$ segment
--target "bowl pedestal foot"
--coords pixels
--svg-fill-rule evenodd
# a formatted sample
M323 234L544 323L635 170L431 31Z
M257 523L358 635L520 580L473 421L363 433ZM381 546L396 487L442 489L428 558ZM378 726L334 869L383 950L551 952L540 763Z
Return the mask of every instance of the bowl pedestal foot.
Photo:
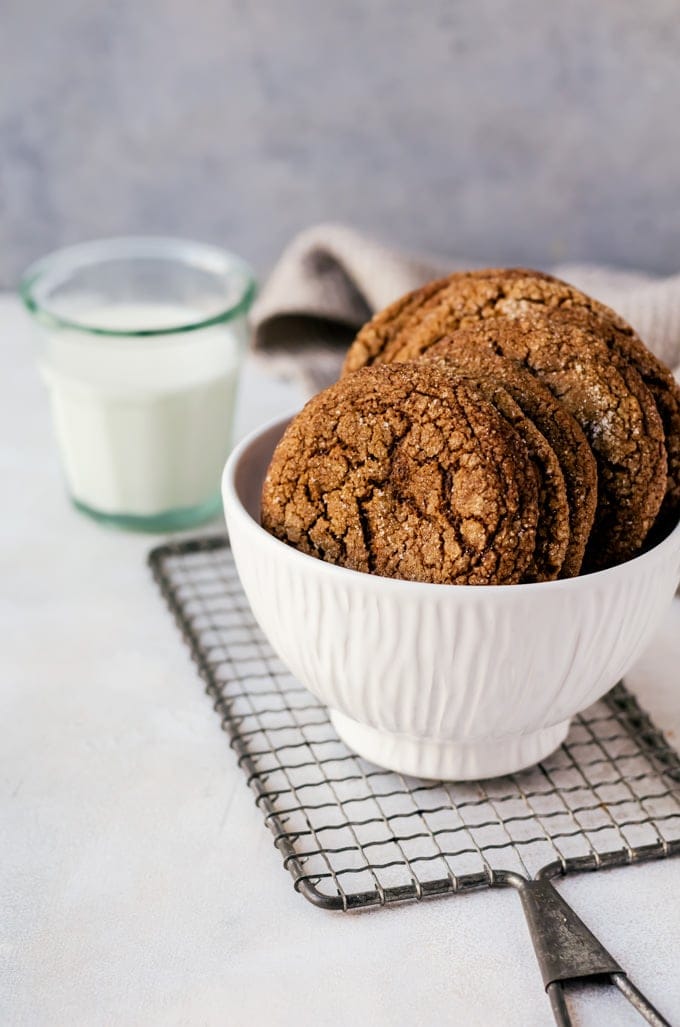
M470 742L423 738L386 731L359 722L337 711L330 710L330 718L340 737L348 746L367 760L391 770L422 778L450 780L472 780L503 775L535 764L551 753L564 741L570 726L569 720L532 732Z

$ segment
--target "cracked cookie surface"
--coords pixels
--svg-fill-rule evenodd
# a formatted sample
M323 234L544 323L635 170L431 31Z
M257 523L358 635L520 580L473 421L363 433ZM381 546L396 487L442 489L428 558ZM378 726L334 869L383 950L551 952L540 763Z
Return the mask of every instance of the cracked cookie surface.
M666 488L666 458L661 421L651 396L636 371L627 363L619 369L611 359L606 344L587 329L556 317L525 315L513 319L497 318L479 322L453 335L464 337L468 343L515 360L536 375L577 421L589 442L597 463L598 495L594 523L586 550L584 570L601 569L625 561L638 552L658 513Z
M653 396L664 430L667 465L666 491L659 517L658 531L661 536L676 524L680 513L680 389L669 369L648 349L629 324L608 307L570 285L547 274L530 269L512 268L458 272L416 290L379 312L359 332L346 357L343 373L376 363L414 359L444 336L480 320L492 318L515 318L533 312L548 314L556 310L582 324L586 318L590 330L598 332L611 352L626 360L637 372Z
M483 375L502 385L547 441L556 456L564 478L568 523L568 538L559 577L570 577L579 574L593 523L597 498L597 465L588 441L575 419L541 382L530 372L511 359L481 347L473 340L466 339L464 330L433 344L420 359L463 374Z
M348 568L389 577L437 583L478 584L510 584L522 581L534 555L538 514L538 481L525 441L472 382L425 364L397 364L366 369L345 377L310 400L289 425L275 451L263 486L261 516L264 529L302 552Z
M471 381L502 416L518 433L525 443L536 473L538 488L538 519L534 554L522 580L528 582L556 580L562 567L569 542L569 513L565 483L557 456L546 439L505 388L490 376L459 369L458 376ZM445 371L452 373L450 366Z

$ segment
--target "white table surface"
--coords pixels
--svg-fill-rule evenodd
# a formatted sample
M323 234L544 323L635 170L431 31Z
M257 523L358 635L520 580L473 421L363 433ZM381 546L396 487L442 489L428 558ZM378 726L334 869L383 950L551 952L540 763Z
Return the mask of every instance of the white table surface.
M3 1025L329 1025L548 1025L553 1023L517 897L512 891L484 892L423 904L347 916L317 910L295 893L185 650L144 563L154 538L105 530L74 512L64 495L49 423L46 399L33 364L27 322L13 297L0 297L0 443L3 504L1 612L2 652L0 791L0 1020ZM566 879L559 889L666 1015L680 1021L680 861L670 861ZM677 598L654 642L627 681L645 706L673 737L680 738L680 602ZM300 403L297 392L248 367L242 385L239 432ZM639 1023L621 996L584 988L573 1000L578 1024Z

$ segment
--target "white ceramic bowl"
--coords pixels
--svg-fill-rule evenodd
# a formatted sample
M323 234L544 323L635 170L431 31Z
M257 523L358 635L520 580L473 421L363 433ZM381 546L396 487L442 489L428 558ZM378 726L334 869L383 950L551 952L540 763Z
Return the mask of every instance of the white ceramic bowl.
M255 431L234 450L223 473L223 496L228 530L239 575L257 621L284 664L313 693L328 706L337 732L352 749L379 765L424 778L470 779L512 772L538 761L557 747L567 734L571 717L606 693L624 674L648 642L680 580L680 527L648 553L612 569L568 580L509 586L454 586L401 581L356 572L304 555L268 534L259 524L260 493L269 461L288 419Z

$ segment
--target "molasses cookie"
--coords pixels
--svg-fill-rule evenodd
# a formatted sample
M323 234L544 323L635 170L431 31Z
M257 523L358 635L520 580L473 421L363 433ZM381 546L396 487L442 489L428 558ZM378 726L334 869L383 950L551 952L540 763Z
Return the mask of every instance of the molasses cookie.
M525 443L536 473L538 488L538 518L535 551L523 580L529 582L556 580L563 565L569 541L569 512L565 482L557 456L546 439L505 388L492 378L479 373L475 374L468 371L459 371L457 375L473 382L508 423L514 427ZM451 373L451 368L440 365L445 370Z
M521 582L534 556L538 511L537 478L524 440L472 383L422 363L368 368L344 378L313 398L292 421L274 452L262 491L262 524L270 533L305 553L353 569L389 577L438 583L480 584L509 584Z
M598 336L606 344L619 371L626 377L628 367L632 367L642 380L654 400L664 431L664 442L667 458L667 482L665 496L654 527L654 534L660 539L677 524L680 514L680 388L672 374L645 345L632 329L613 312L595 303L592 309L581 307L562 307L547 312L549 317L568 321L586 328Z
M413 359L442 337L477 320L499 317L517 317L532 312L592 315L591 330L597 329L611 352L625 359L634 367L653 396L664 430L668 472L666 493L659 519L659 533L673 528L680 515L680 389L668 368L651 353L629 325L612 310L567 283L539 271L515 268L511 269L490 269L455 273L399 300L379 313L361 329L348 352L345 363L346 373L366 364Z
M570 577L579 574L593 523L597 498L597 465L586 437L576 421L559 400L531 373L512 360L480 347L477 341L468 339L462 330L430 347L421 360L447 366L455 373L481 375L502 385L547 441L559 461L565 484L569 521L569 539L559 577Z
M533 315L484 320L460 331L468 343L513 359L534 373L572 415L581 427L592 448L598 467L598 497L594 523L586 553L585 566L588 570L599 569L622 562L638 552L659 510L666 489L666 458L661 421L648 391L633 368L628 365L622 374L611 359L605 343L586 329L564 320Z

